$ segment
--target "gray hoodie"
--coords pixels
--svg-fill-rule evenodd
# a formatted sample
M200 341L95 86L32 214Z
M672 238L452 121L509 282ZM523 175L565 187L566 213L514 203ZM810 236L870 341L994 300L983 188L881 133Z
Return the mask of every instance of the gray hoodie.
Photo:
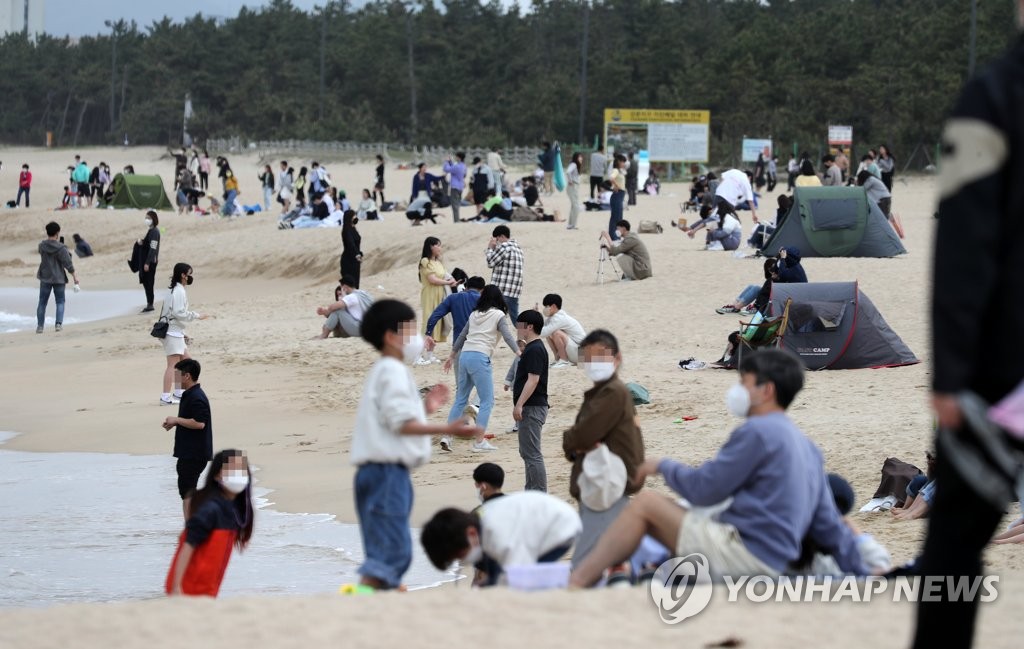
M47 239L40 242L38 249L41 257L41 261L36 277L42 282L53 284L66 284L68 280L65 270L73 274L75 273L70 252L66 246L58 240Z

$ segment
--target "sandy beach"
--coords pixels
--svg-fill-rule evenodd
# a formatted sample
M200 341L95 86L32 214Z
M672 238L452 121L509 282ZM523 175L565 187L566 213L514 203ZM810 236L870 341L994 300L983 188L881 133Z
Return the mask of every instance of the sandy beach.
M356 523L348 451L361 384L377 353L362 340L310 340L323 322L314 309L332 300L341 247L340 228L278 231L276 205L271 212L233 219L163 213L157 299L165 295L172 263L185 260L195 268L189 298L194 310L215 316L188 327L215 418L215 448L245 448L278 510L329 514ZM495 646L581 642L702 646L736 636L748 646L789 647L829 635L831 646L904 646L914 623L910 604L837 605L721 603L677 627L663 625L644 590L526 595L499 589L481 594L460 586L427 592L343 599L338 597L227 599L216 603L166 600L0 611L0 647L109 646L131 636L133 646L180 646L189 641L241 639L259 646L291 646L311 639L381 644L414 636L426 646L486 641ZM588 329L604 327L618 335L623 347L623 378L648 387L653 403L639 408L647 454L698 463L713 456L735 424L724 408L723 394L736 377L731 371L680 371L679 359L717 360L738 318L713 311L762 278L760 261L710 251L670 227L687 195L687 184L674 183L625 212L628 221L657 220L665 233L641 235L652 254L654 278L639 282L595 282L599 232L607 227L608 212L583 212L578 232L557 223L510 224L526 256L524 310L552 291L563 296L564 308ZM803 263L811 281L855 281L923 363L897 369L813 372L789 413L824 452L828 469L846 476L856 490L858 507L872 497L884 459L894 456L923 467L932 436L927 400L930 370L928 302L936 185L932 177L897 178L892 207L902 217L909 254L894 259L812 258ZM164 360L159 342L148 335L152 313L69 325L61 332L0 334L4 391L0 429L22 433L3 448L37 452L170 453L173 437L159 426L171 410L158 405ZM72 155L162 175L169 190L174 161L158 148L59 150L4 148L0 187L5 201L16 193L18 168L27 161L35 177L32 208L0 211L0 287L36 288L37 245L47 221L58 220L69 242L76 231L94 247L95 257L74 260L84 291L135 290L142 308L143 290L125 263L133 241L144 235L142 211L86 209L54 212ZM483 258L491 225L453 224L445 209L437 225L411 228L401 212L359 225L365 254L361 286L375 296L400 298L420 309L416 268L424 236L438 236L445 245L444 266L491 277ZM523 487L523 467L511 427L511 396L499 389L490 428L499 451L482 456L461 442L414 473L416 526L442 506L473 506L472 468L485 458L505 467L507 492ZM1001 578L999 600L982 608L979 646L1016 646L1024 624L1015 611L1024 601L1024 546L998 546L986 552L986 568ZM551 493L568 499L569 465L561 455L561 432L572 422L588 382L580 371L570 368L550 371L550 408L543 444ZM856 525L879 538L899 564L916 556L925 531L925 521L893 522L888 514L853 515ZM373 162L325 160L336 184L354 198L373 181ZM252 156L228 156L240 180L243 204L262 201L256 176L259 165L295 155ZM388 199L408 199L412 170L387 169ZM454 388L454 378L434 365L412 368L420 386L443 382ZM493 356L497 383L513 357L502 347ZM568 214L566 195L555 194L544 205ZM771 215L782 186L763 200L760 215Z

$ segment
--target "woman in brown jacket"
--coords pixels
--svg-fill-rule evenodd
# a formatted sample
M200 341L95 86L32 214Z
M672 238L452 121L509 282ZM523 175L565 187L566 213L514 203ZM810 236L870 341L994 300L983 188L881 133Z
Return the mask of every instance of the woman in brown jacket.
M581 366L595 385L584 394L584 400L573 426L563 433L563 449L567 459L573 463L570 481L570 493L578 501L583 528L574 550L572 562L574 567L591 550L604 530L613 522L628 502L628 496L640 489L640 485L631 485L631 479L639 465L644 462L644 444L631 393L617 375L622 359L616 336L605 330L599 329L590 333L580 344ZM621 497L606 511L594 511L580 501L580 488L577 481L582 471L583 457L599 443L604 443L610 451L622 459L627 473L627 485Z

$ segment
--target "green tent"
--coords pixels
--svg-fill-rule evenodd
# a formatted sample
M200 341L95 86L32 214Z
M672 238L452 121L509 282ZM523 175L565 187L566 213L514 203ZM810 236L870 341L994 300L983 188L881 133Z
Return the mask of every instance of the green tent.
M160 175L117 174L112 181L110 191L112 195L105 205L117 208L136 208L166 210L173 210L173 206L166 193Z
M794 191L794 204L765 244L762 254L775 257L781 247L799 247L803 257L890 257L907 253L898 236L876 204L869 199L863 187L797 187Z

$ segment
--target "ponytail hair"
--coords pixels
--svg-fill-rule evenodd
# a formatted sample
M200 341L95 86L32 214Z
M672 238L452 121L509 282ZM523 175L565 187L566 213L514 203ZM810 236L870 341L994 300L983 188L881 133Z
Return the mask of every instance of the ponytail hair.
M172 273L171 280L169 287L172 291L180 282L180 277L182 274L186 274L193 270L189 264L183 262L175 263Z

